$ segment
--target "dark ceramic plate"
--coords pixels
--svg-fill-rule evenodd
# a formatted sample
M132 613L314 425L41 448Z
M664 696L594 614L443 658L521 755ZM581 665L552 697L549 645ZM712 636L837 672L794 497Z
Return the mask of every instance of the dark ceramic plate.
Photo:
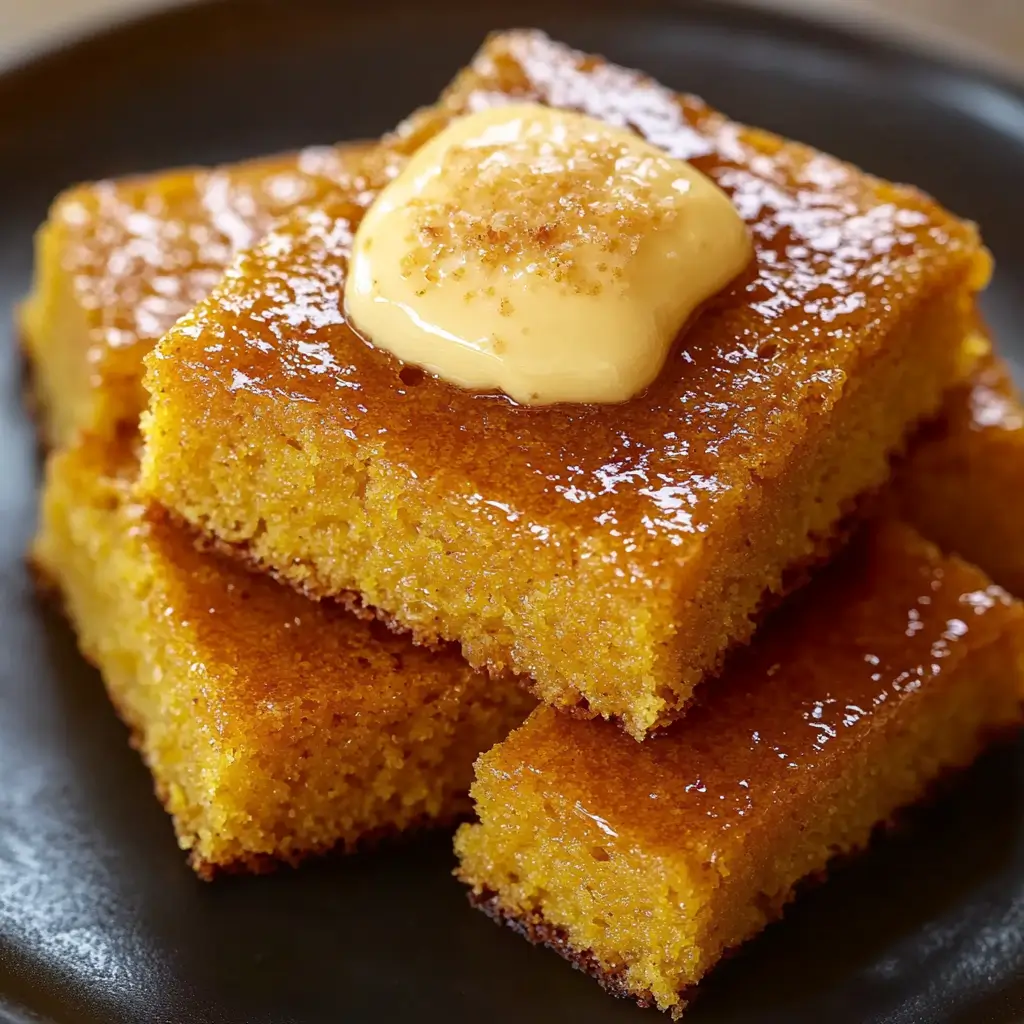
M308 143L375 135L433 96L491 28L537 24L569 42L647 70L672 86L698 92L736 116L804 139L891 177L914 181L983 225L1000 267L985 307L1012 360L1024 370L1024 351L1014 327L1024 320L1024 94L988 78L803 23L709 3L523 2L505 6L384 0L363 3L240 0L156 17L60 52L0 79L0 468L0 1020L59 1022L347 1022L407 1019L507 1022L642 1020L642 1011L602 995L595 984L472 911L454 880L448 836L260 879L201 884L187 870L146 774L65 624L35 600L21 557L34 523L38 469L32 431L19 402L20 367L6 312L28 288L31 234L55 192L73 181L188 162L222 161ZM801 901L783 921L714 974L687 1020L745 1022L1011 1022L1024 1017L1024 748L991 753L943 800Z

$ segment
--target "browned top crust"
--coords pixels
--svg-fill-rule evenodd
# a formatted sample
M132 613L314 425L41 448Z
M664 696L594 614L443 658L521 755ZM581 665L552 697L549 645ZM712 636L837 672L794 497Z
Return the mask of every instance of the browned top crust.
M405 468L439 492L465 500L477 514L507 521L525 543L546 541L551 528L583 529L631 563L642 548L653 557L685 558L722 505L738 501L753 478L769 478L790 463L814 423L820 423L905 316L944 289L981 286L989 268L975 229L912 188L882 182L830 156L731 121L695 98L676 95L641 75L577 53L534 31L495 35L448 91L442 103L411 118L366 167L366 188L356 197L343 193L283 223L237 264L209 299L171 331L150 361L152 386L164 371L232 396L238 407L276 407L282 423L299 422L313 406L327 443L347 441ZM358 339L345 322L341 302L352 235L367 197L386 181L416 145L456 115L514 98L568 107L632 128L674 155L690 160L728 193L751 228L757 249L754 265L692 324L657 381L641 396L620 405L520 408L501 396L478 396L425 376L404 382L398 361Z

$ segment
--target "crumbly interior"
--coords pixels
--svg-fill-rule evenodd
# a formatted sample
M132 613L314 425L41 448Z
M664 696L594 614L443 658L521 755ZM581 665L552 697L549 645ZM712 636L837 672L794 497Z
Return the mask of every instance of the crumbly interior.
M522 721L532 702L510 681L492 680L469 669L453 650L430 653L327 605L317 606L267 579L252 577L234 565L196 549L191 539L160 518L151 518L130 496L137 465L130 451L114 455L106 444L88 440L50 459L34 558L43 574L60 589L84 654L100 668L114 703L129 724L195 869L206 877L222 869L256 870L411 827L450 821L465 812L473 758Z
M641 563L627 574L608 539L552 524L543 544L526 535L514 516L487 514L390 460L387 451L354 443L335 425L298 404L262 409L201 376L178 373L189 343L169 334L148 380L156 399L147 417L143 488L164 504L314 596L352 592L410 629L420 641L457 640L470 664L496 671L515 670L543 702L593 716L615 717L637 739L677 718L703 677L718 668L728 646L751 638L765 593L782 593L792 578L789 571L820 559L828 551L838 522L860 494L883 486L908 424L938 411L947 382L964 377L973 364L973 309L955 289L929 302L893 330L879 357L846 387L828 416L799 424L806 440L780 472L755 479L745 491L722 500L717 520L669 574Z
M973 562L1013 594L1024 595L1024 519L1020 512L1020 496L1024 494L1024 410L1006 364L994 358L969 382L948 395L943 417L926 427L915 440L905 463L898 471L892 495L897 510L935 542Z
M547 941L638 1001L652 1001L678 1015L691 989L727 951L755 935L792 900L797 883L825 871L833 857L864 847L875 826L916 800L947 770L969 764L992 732L1016 725L1024 696L1024 631L1019 606L1013 606L1001 625L956 658L954 666L920 674L915 653L904 666L883 653L878 662L896 683L876 706L854 695L843 668L842 640L822 642L808 630L794 645L788 668L785 647L747 696L733 691L724 703L709 691L707 706L641 747L605 731L605 724L572 720L541 707L523 727L480 759L473 791L479 824L462 826L456 840L460 877L503 916L530 925L543 924ZM820 673L815 691L800 685L819 660L831 666ZM748 685L727 674L721 684L724 692ZM894 623L896 651L906 623ZM846 648L871 640L860 633ZM849 660L846 675L863 675Z

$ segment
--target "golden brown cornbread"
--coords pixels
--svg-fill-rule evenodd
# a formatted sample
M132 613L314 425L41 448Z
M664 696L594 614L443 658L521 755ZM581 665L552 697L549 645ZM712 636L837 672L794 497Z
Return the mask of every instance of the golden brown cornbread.
M997 582L1016 595L1024 595L1024 514L1020 513L1024 495L1024 410L1006 364L995 358L979 369L973 379L948 396L943 417L926 427L913 444L909 458L897 475L893 494L897 510L935 542L979 566Z
M276 217L304 202L312 202L340 184L353 192L359 185L351 177L351 166L365 148L359 143L335 148L311 148L296 154L250 161L229 168L180 170L79 186L58 197L36 239L35 274L31 294L19 313L24 348L35 367L33 380L44 438L50 446L70 444L79 429L109 437L124 425L134 430L148 397L141 385L142 358L174 321L208 293L238 250L256 241Z
M569 107L634 128L673 155L689 159L730 194L755 236L756 264L693 322L658 380L640 397L619 405L518 408L503 398L466 393L401 365L350 332L341 311L347 252L363 208L340 191L306 214L288 219L237 261L213 293L169 332L148 360L152 404L141 483L148 496L313 596L356 595L423 641L458 640L471 664L522 673L543 701L587 715L615 716L635 738L681 714L697 682L719 668L725 648L750 638L765 593L784 591L790 570L820 556L856 495L881 485L909 426L938 411L943 391L966 374L965 338L975 329L973 294L987 279L989 262L975 230L912 189L884 183L821 153L730 121L694 98L675 96L648 79L559 46L536 32L494 36L437 107L415 117L387 145L373 191L420 142L460 113L516 98Z
M1019 723L1024 692L1024 608L975 569L954 558L945 558L906 527L889 523L861 541L785 607L727 667L723 678L705 690L706 700L669 731L638 745L606 722L580 721L540 707L521 728L480 759L473 791L481 823L462 827L456 838L460 875L486 910L515 924L535 941L546 941L619 992L678 1014L696 984L727 950L749 939L780 913L800 879L824 871L833 856L865 846L875 825L920 796L938 775L971 762L988 736Z
M43 576L59 588L84 655L100 668L112 700L130 727L195 870L206 878L222 870L258 870L417 826L451 822L468 809L467 791L474 757L521 723L533 702L512 680L493 680L470 669L454 648L431 653L371 622L358 620L331 603L313 603L271 581L197 550L192 539L164 519L148 516L129 494L138 467L134 452L92 437L48 460L39 534L32 552Z
M986 369L975 390L964 388L950 396L942 429L936 426L920 444L921 460L912 456L903 472L909 475L908 494L927 493L924 488L947 487L949 507L969 494L975 508L988 510L984 524L960 513L947 519L943 536L950 547L968 549L976 560L982 553L986 570L1010 587L1020 550L1021 520L1009 495L1021 490L1012 486L1013 454L1001 441L1023 417L1007 396L1001 400L999 417L990 414L996 405L971 397L990 394L993 370ZM111 412L109 422L129 422L137 412L138 377L131 378L131 365L141 373L140 351L149 343L145 335L133 334L131 305L136 295L154 293L153 279L141 264L133 284L125 275L106 280L103 269L108 263L116 267L124 245L122 206L97 203L78 225L78 236L61 235L72 248L89 241L93 271L88 290L73 290L69 267L79 265L56 249L48 249L52 264L38 269L38 279L49 280L73 302L86 302L90 296L107 296L112 305L101 314L110 321L125 324L124 350L137 352L133 364L125 364L125 377L101 376L96 385L96 400ZM90 343L86 324L88 309L76 311L73 304L69 316L47 306L49 315L40 320L32 355L35 376L65 383L57 389L55 406L44 404L42 414L50 424L61 414L66 400L84 390L81 359L65 366L69 353L84 352ZM131 182L136 207L155 211L147 228L153 238L175 233L170 224L179 223L181 237L197 237L204 227L207 205L199 200L206 179L202 174L180 178L173 172ZM110 540L114 522L126 518L122 510L107 514L95 510L76 513L79 529L75 546L69 542L67 528L60 536L67 557L62 575L70 574L72 564L82 567L76 584L86 608L94 603L87 596L100 591L100 585L90 581L100 569L89 569L90 552L120 549L128 567L132 551L143 556L149 548L142 544L117 548ZM49 502L64 500L57 515L66 519L72 515L69 488L80 487L83 496L110 494L119 510L123 492L117 478L104 482L99 475L110 472L93 441L87 448L92 453L61 456L68 470L61 473L63 499L49 497ZM129 693L146 684L132 681L136 656L129 653L127 666L112 655L93 651L115 693ZM296 602L291 594L274 590L271 635L279 635L291 619ZM172 736L177 719L166 718L158 708L146 722L146 733ZM288 775L294 750L285 743L276 748L283 756L267 763L267 775ZM235 820L230 813L222 813L215 799L203 813L214 823L219 817L228 829ZM230 834L213 825L208 847L231 848ZM243 841L252 845L251 836L274 827L257 812ZM116 619L111 604L99 601L96 630ZM208 566L208 573L234 572L208 556L192 556ZM249 624L240 611L239 635L252 636L264 627ZM148 571L144 562L123 571L123 579L144 577ZM1003 542L979 552L977 537L1002 536ZM923 513L941 514L941 504L922 502ZM165 550L186 545L162 524L172 541ZM174 279L176 268L170 264L153 269ZM115 183L98 187L121 195L126 185ZM272 189L254 180L251 188L259 195ZM935 478L938 470L953 475L948 485ZM186 818L179 815L178 831L187 837ZM133 609L133 621L142 622L146 610ZM181 267L184 290L193 272ZM237 170L228 167L219 173L233 180ZM958 536L955 527L978 522ZM987 467L984 472L971 472L975 461ZM189 738L182 735L177 742L184 752ZM322 691L325 682L313 679L311 686ZM148 635L156 636L159 623L152 623ZM249 175L249 165L242 165L236 173ZM326 834L322 838L327 845L339 840ZM257 581L260 593L273 593ZM136 635L141 638L148 634L141 625ZM305 852L297 847L292 852L295 857ZM995 489L986 489L987 484L999 482ZM122 466L122 472L130 476L130 467ZM946 449L956 457L942 457ZM266 173L276 175L275 164ZM1009 395L1001 385L997 393ZM124 389L113 382L124 380Z

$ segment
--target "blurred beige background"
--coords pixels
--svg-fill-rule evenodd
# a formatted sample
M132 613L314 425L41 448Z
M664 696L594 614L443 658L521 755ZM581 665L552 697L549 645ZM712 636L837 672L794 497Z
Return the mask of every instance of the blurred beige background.
M746 0L750 3L806 11L833 19L859 22L876 31L898 34L944 50L962 58L995 65L1024 79L1024 0ZM138 15L155 8L190 0L0 0L0 64L14 62L59 40L71 38L91 28L127 15Z

